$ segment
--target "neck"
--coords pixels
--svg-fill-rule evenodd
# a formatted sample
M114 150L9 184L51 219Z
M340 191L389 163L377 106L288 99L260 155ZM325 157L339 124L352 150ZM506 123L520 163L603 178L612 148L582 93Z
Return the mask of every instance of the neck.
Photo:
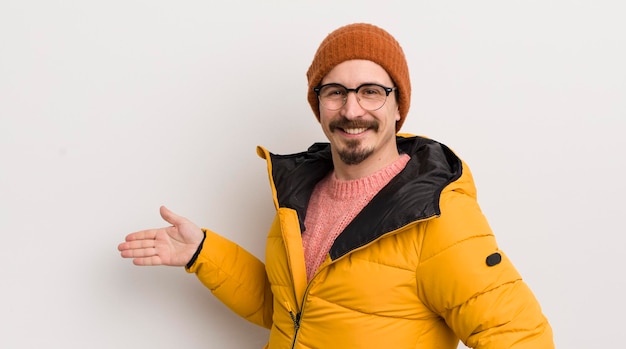
M387 149L383 152L377 152L373 153L359 164L349 165L343 162L338 155L333 150L332 156L336 178L340 180L352 180L366 177L391 164L399 158L399 154L394 142L394 146Z

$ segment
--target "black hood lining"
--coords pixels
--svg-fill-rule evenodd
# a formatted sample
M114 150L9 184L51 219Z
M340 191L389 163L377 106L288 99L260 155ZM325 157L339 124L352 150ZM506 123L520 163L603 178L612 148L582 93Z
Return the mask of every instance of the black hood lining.
M461 176L462 166L461 160L446 146L433 140L416 136L412 137L397 137L398 152L409 154L411 158L404 169L385 186L353 220L336 239L330 251L331 259L336 259L356 248L363 246L385 234L413 222L440 215L439 198L443 188ZM271 154L272 170L279 206L293 209L297 211L301 231L305 231L304 222L309 200L316 184L333 169L332 159L329 143L315 143L307 151L295 154L285 155Z

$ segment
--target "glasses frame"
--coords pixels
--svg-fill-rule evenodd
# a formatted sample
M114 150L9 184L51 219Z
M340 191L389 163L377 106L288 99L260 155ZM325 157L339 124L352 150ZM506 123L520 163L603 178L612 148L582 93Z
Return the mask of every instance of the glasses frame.
M347 87L341 84L337 83L329 83L314 87L313 90L316 94L318 98L319 103L327 109L333 111L339 110L344 107L347 102L347 97L350 92L354 92L358 96L358 92L362 87L367 86L377 86L383 88L385 92L385 99L381 105L377 108L373 109L368 109L363 107L360 103L360 99L357 97L357 103L364 109L370 111L374 111L378 110L384 106L386 102L386 100L390 93L397 89L396 85L393 87L389 87L376 83L365 83L360 85L353 89ZM327 86L337 86L342 88L346 90L345 98L343 98L343 102L339 108L333 109L326 107L322 102L320 95L321 89Z

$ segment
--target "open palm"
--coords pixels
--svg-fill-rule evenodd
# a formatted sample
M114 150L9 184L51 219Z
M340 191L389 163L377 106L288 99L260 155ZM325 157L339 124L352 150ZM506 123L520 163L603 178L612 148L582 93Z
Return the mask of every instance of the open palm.
M200 228L186 218L175 214L164 206L160 206L160 211L161 217L166 221L172 225L168 227L138 231L127 235L124 242L118 245L118 249L124 258L132 258L135 265L151 266L155 265L182 266L186 265L193 256L202 241L204 234Z

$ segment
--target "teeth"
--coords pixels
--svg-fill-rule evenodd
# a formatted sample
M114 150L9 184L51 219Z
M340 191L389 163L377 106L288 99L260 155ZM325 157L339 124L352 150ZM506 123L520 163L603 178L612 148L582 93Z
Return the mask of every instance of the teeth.
M354 128L350 129L344 129L345 132L349 134L358 134L363 132L367 130L367 128Z

